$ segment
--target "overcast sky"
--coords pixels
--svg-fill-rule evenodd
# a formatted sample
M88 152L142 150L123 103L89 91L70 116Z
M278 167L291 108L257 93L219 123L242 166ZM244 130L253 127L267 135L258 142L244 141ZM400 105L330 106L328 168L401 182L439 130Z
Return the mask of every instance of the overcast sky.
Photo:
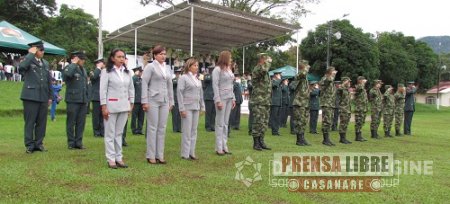
M433 36L450 35L450 24L447 23L450 18L450 12L444 0L413 1L405 0L323 0L318 4L308 4L306 8L313 12L300 19L303 29L299 35L300 39L304 38L309 30L313 30L318 25L333 19L339 18L345 14L350 14L346 18L356 27L362 28L364 32L369 32L374 33L378 31L399 31L408 36L412 36L419 38L426 36ZM103 29L111 32L123 26L150 15L161 10L159 7L143 6L139 4L139 0L103 0ZM81 8L98 18L98 0L55 0L59 5L63 3L67 4L72 7Z

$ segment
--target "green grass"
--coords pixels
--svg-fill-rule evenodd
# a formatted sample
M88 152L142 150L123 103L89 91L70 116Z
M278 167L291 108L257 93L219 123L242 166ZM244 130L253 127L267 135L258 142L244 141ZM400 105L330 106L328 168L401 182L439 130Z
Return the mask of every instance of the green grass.
M166 155L167 165L148 165L145 160L145 140L143 136L133 136L128 130L128 139L129 147L124 148L124 155L130 169L108 170L105 159L103 139L93 137L90 114L88 115L84 139L84 144L88 149L81 151L71 151L67 149L65 129L65 114L59 114L55 122L48 121L45 145L50 151L43 153L25 154L23 142L23 116L19 114L1 114L13 110L21 111L22 105L19 99L21 85L13 85L1 82L2 98L0 104L0 203L225 203L447 203L450 189L449 132L448 119L450 109L446 107L437 112L430 106L418 105L413 121L413 136L376 140L370 139L366 142L328 147L321 145L322 136L307 134L306 137L313 146L307 147L296 147L294 136L288 134L288 128L281 128L282 137L273 137L269 133L265 140L274 150L258 152L251 149L252 142L247 133L247 118L243 115L240 131L233 131L229 140L229 146L234 155L221 157L214 155L214 134L204 131L203 117L199 126L199 137L197 145L197 155L201 160L193 162L180 159L180 134L171 133L171 125L169 121L166 139ZM396 160L433 160L433 175L401 175L399 187L383 189L380 193L291 193L285 188L274 188L269 185L269 162L275 152L393 152ZM244 184L234 179L236 171L235 163L243 161L248 155L262 165L262 180L247 188ZM365 123L364 136L369 139L369 124ZM338 142L338 134L334 131L331 137L334 142ZM353 124L349 130L349 138L353 140ZM65 107L64 101L58 108Z

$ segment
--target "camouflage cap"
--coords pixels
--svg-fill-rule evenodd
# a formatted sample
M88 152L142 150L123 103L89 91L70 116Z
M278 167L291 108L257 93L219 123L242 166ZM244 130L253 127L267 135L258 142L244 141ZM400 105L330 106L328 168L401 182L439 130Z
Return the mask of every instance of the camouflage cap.
M383 84L382 80L374 80L374 84Z
M329 66L326 71L326 72L335 71L335 67L331 66Z
M341 81L334 81L334 84L341 84Z
M416 82L412 81L408 81L407 84L414 84Z
M385 85L385 87L384 87L386 90L390 88L392 88L392 86L390 85Z
M405 87L404 84L400 83L397 85L398 88L403 87Z
M367 79L363 76L358 76L357 79L358 81L361 80Z
M350 81L352 80L348 77L341 77L341 81L344 81L342 82L346 81Z

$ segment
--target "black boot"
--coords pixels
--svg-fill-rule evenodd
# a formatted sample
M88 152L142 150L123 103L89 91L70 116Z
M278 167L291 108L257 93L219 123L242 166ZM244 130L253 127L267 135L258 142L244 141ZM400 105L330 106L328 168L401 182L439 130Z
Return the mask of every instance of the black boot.
M371 130L371 138L377 139L381 139L378 137L377 131L378 130Z
M390 135L390 131L385 131L385 137L392 137L392 135Z
M260 146L262 149L271 150L271 149L269 146L268 148L264 141L264 137L259 137L259 140L258 138Z
M346 139L346 133L339 133L340 135L340 141L338 142L345 144L351 144L351 142Z
M395 136L402 136L402 133L401 135L400 130L396 129L396 133Z
M356 132L356 136L355 141L358 141L363 142L368 141L366 139L362 137L362 132Z
M259 139L261 137L253 137L253 143L254 141L253 148L253 149L258 151L262 151L262 147L260 146Z
M301 146L310 146L310 145L306 140L304 137L304 133L299 133L298 132L297 137L296 145Z
M323 136L323 140L322 144L329 146L335 146L335 144L330 141L329 137L329 133L325 133L324 131Z

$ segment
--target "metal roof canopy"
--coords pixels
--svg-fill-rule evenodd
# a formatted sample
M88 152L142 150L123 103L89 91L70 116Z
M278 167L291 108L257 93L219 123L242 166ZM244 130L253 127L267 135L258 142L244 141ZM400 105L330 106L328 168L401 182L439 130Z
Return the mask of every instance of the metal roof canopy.
M200 53L206 53L245 46L273 39L278 37L292 34L302 27L289 24L237 10L206 2L189 2L187 1L135 22L117 30L108 35L104 42L115 40L125 42L134 42L136 47L137 43L151 46L158 44L175 49L190 50L191 57L193 54L193 50Z

